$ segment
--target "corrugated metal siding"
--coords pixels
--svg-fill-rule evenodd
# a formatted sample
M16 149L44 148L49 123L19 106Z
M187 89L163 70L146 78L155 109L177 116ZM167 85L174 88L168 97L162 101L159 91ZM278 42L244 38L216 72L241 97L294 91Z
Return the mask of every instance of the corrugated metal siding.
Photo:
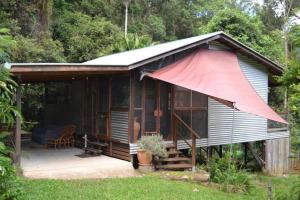
M130 154L136 154L137 152L138 147L136 143L130 143ZM173 141L164 141L165 144L173 144Z
M267 139L267 120L261 117L246 113L238 111L234 111L230 108L212 99L209 99L208 108L208 131L209 135L208 140L208 144L209 146L213 145L228 144L232 142L235 143L262 140ZM238 54L239 63L243 72L248 80L256 91L267 103L268 100L268 76L266 67L263 66L253 60ZM214 44L209 47L215 49L223 49L222 45ZM232 136L233 120L233 112L235 112L234 128L234 132Z
M196 147L203 147L208 146L208 139L206 138L202 139L196 139ZM190 148L188 144L185 144L187 143L183 140L178 140L177 143L177 148L180 149L186 149ZM191 145L192 144L192 140L191 139L189 140L186 141Z
M128 143L128 112L114 111L112 111L111 114L111 121L112 139L113 139L117 140L123 143Z

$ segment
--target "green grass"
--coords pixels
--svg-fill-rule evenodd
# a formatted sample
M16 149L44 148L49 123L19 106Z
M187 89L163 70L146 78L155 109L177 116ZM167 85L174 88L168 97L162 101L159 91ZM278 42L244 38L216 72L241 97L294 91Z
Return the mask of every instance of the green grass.
M194 183L181 182L162 179L158 176L154 175L146 175L148 176L130 178L97 180L72 180L68 181L58 180L25 180L25 199L38 200L55 199L53 200L70 199L120 199L124 200L141 199L145 200L150 199L156 200L161 199L183 199L212 200L231 199L229 200L242 199L248 200L257 199L267 199L267 182L271 179L276 190L278 191L287 189L291 182L297 181L297 176L292 176L288 178L273 178L262 176L255 178L256 188L247 194L227 193L223 192L216 188L206 186ZM194 191L196 188L198 191Z

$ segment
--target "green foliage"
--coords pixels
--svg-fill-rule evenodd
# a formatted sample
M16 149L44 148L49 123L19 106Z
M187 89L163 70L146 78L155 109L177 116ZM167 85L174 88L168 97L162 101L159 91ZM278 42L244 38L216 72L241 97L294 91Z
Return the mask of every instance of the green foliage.
M151 136L143 136L138 142L138 144L137 144L140 149L147 150L151 152L153 156L162 157L167 157L168 155L166 150L166 146L164 143L162 136L158 135L153 135Z
M292 147L292 151L299 151L300 149L300 92L300 31L300 25L296 25L291 28L290 33L289 31L291 51L289 57L288 67L285 71L283 76L280 79L281 83L287 88L288 92L288 103L290 115L291 138Z
M275 200L299 200L300 198L300 176L297 181L293 182L290 183L288 189L286 190L282 190L276 193L275 198Z
M44 100L45 86L42 82L41 84L23 84L22 87L22 113L24 117L25 122L22 124L25 131L26 130L31 131L37 124L36 122L42 123L43 121L42 122L43 117L42 117L44 106Z
M13 97L15 92L15 88L17 85L15 81L11 78L12 74L6 69L1 64L0 66L0 123L3 123L10 127L12 126L15 120L16 116L20 117L22 119L21 114L18 109L14 106L14 101Z
M170 199L183 200L224 200L228 199L233 200L264 200L268 199L267 194L267 184L269 179L273 182L273 187L277 192L284 191L291 182L295 182L297 178L296 176L283 177L266 177L258 176L256 182L257 187L250 193L228 193L221 191L217 188L209 185L190 182L173 181L160 178L160 173L157 175L145 175L137 177L106 179L78 180L54 180L44 179L34 180L26 179L24 184L25 192L25 199L36 200L45 199L45 197L48 199L79 199L83 200L98 199L104 200L111 199L120 199L125 200L140 199L142 194L142 199L153 200L166 200ZM182 176L186 174L186 172L182 172Z
M222 158L214 157L210 163L209 162L210 170L210 177L211 181L217 183L222 184L223 189L226 191L230 191L237 192L239 191L244 192L248 192L252 186L249 175L243 170L237 168L237 164L235 160L231 159L229 153L228 153Z
M15 173L15 169L12 165L11 159L9 157L9 151L4 144L3 139L9 134L6 132L0 132L0 200L13 199L21 199L22 195L22 191L21 184ZM22 118L22 117L18 109L14 105L14 101L13 97L14 97L15 88L17 85L15 81L11 77L11 73L0 64L0 123L4 124L8 127L12 127L16 117Z
M15 62L64 62L65 58L63 54L64 50L62 45L58 40L54 40L51 38L49 34L44 34L44 36L39 40L26 37L20 36L15 37L16 42L17 44L15 48L13 49L12 54L12 60Z
M115 43L112 47L112 49L108 49L109 52L113 52L114 53L119 52L141 48L149 46L156 44L156 43L152 41L152 40L148 35L140 36L132 34L128 33L130 34L127 34L127 37L123 37L119 42Z
M10 152L1 140L3 139L3 135L5 135L5 133L1 132L0 135L0 199L7 200L19 199L23 199L23 195L24 195L22 182L19 177L16 176L16 171L14 167L12 166L12 162L10 158L9 157L9 152Z
M160 16L154 15L150 15L148 18L148 22L149 34L152 35L154 40L164 40L166 37L166 28L163 22L163 20Z
M264 28L261 21L257 18L248 16L248 15L238 10L234 9L225 9L216 15L209 21L207 25L206 32L223 31L232 36L239 41L251 47L260 53L269 57L279 62L283 60L282 57L283 56L282 52L282 46L277 38L280 38L280 34L279 36L277 31L267 35L263 33Z
M275 187L275 200L299 200L300 198L300 177L298 174L298 176L295 180L291 181L290 182L290 183L285 186L288 187L284 190L279 190L277 191ZM277 179L276 181L278 181Z
M0 26L0 63L3 63L9 61L10 59L9 60L11 50L15 44L15 42L10 34L10 30L6 28L1 28Z
M123 34L119 28L115 25L103 18L98 17L94 18L84 14L78 12L74 13L66 12L61 14L57 20L54 26L54 36L64 44L65 53L69 62L82 62L96 58L104 54L105 53L109 53L108 49L111 49L113 44L121 40Z

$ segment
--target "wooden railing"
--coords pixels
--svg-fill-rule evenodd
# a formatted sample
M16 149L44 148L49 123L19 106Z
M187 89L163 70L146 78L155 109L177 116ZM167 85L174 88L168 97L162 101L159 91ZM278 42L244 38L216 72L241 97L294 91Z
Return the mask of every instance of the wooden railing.
M176 145L177 143L177 133L178 135L177 128L177 121L181 123L185 128L187 128L192 135L192 144L190 144L183 136L182 138L185 143L192 149L192 163L193 169L191 170L195 171L196 161L196 140L197 138L200 139L200 137L198 133L194 130L188 124L184 122L182 118L175 113L173 111L174 127L174 141ZM181 133L180 134L182 137Z

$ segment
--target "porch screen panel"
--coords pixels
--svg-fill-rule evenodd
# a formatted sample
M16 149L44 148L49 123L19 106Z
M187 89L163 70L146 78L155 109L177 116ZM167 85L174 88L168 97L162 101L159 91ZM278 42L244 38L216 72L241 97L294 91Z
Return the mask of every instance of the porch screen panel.
M175 86L175 109L191 108L189 107L191 107L191 99L190 99L191 97L190 92L191 94L190 90L183 88L184 87Z
M91 137L95 137L95 125L96 105L96 85L97 83L95 79L87 79L85 82L85 89L84 108L84 133L90 135Z
M208 138L208 115L207 113L208 99L207 95L196 92L177 86L175 86L175 100L174 104L175 108L175 112L182 120L196 131L201 138ZM191 134L189 130L184 126L180 123L178 123L177 128L178 133L177 135L178 139L191 139Z
M141 82L139 74L137 71L134 75L134 108L142 108L142 80Z
M141 130L141 124L142 114L141 110L135 110L134 112L133 129L133 134L131 134L131 142L133 143L137 143L138 139L140 139L142 135L141 132L142 128Z
M99 82L99 112L97 117L99 117L99 132L100 136L104 136L107 134L108 116L108 79L100 79Z
M191 104L191 91L187 89L177 86L175 86L174 91L175 89L174 106L175 112L186 124L191 125L191 110L190 112ZM178 122L176 127L177 129L177 136L179 140L182 139L191 139L191 134L189 131L182 123Z
M177 137L179 140L182 139L192 139L190 131L181 123L179 122L177 122L177 127L176 125L177 131ZM175 112L186 124L190 125L191 123L191 113L190 111L180 110L175 111Z
M131 143L137 143L137 140L141 138L143 116L142 115L143 110L142 99L143 81L140 80L140 73L139 71L135 71L133 75L133 80L134 78L133 85L133 103L134 109L133 126L132 133L130 134L131 138L130 137Z
M207 111L203 111L195 110L197 111L192 111L192 128L197 132L201 139L202 138L207 138L208 136L208 124Z
M129 106L130 88L130 80L129 76L124 76L122 77L114 77L112 80L112 91L111 89L112 97L112 107L115 108L128 108Z
M145 108L145 132L155 132L156 130L156 119L154 115L154 111L156 108L156 85L154 80L150 79L146 78L148 79L145 79L146 83L146 89Z
M160 121L160 133L163 137L165 139L171 139L171 129L170 131L171 125L171 114L170 110L171 98L170 85L164 82L161 82L160 85L160 108L161 112Z

